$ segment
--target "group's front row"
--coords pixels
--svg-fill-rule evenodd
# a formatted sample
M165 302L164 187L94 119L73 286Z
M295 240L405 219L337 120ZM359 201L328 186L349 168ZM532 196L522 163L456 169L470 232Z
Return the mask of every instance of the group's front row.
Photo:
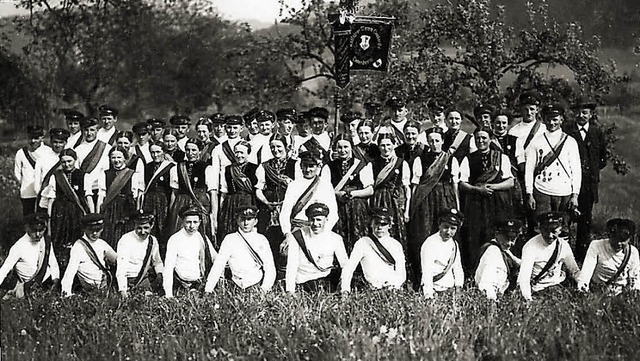
M256 231L258 209L248 206L239 208L237 214L237 231L226 235L217 253L210 240L199 231L204 213L198 207L188 206L181 211L182 228L168 239L164 266L160 255L158 241L151 233L155 217L141 213L134 216L135 229L121 237L115 252L101 237L104 220L100 214L88 214L82 218L83 236L72 245L70 259L61 281L58 263L46 233L48 220L46 214L36 213L25 218L26 232L12 247L0 270L1 297L9 291L19 298L29 293L33 287L56 287L61 283L62 295L71 295L73 289L85 292L114 286L110 268L115 265L115 280L120 293L126 297L131 290L150 294L156 291L170 297L177 293L203 289L207 293L212 293L228 267L232 286L241 290L258 289L268 292L283 271L286 291L292 293L299 289L309 292L321 289L350 292L354 272L359 264L367 285L373 289L401 289L407 278L405 255L401 243L389 235L392 217L387 209L372 208L369 235L357 240L349 257L341 237L324 226L330 209L324 204L316 202L306 208L307 222L287 235L279 250L286 258L286 265L278 269L268 239ZM592 241L581 271L576 263L568 241L561 237L563 218L560 213L550 212L539 218L539 234L525 243L520 259L510 250L521 231L521 224L515 220L503 220L497 224L494 239L482 246L475 274L475 284L491 299L496 299L508 289L517 285L526 301L534 294L565 282L567 272L576 281L579 290L586 292L591 288L615 295L626 289L640 291L640 262L637 248L629 244L635 233L635 223L625 219L613 219L606 223L610 238ZM415 283L418 279L425 297L431 298L440 292L462 287L465 279L460 258L460 248L454 237L463 221L463 215L451 208L440 215L438 232L426 238L420 249L420 275L412 274Z

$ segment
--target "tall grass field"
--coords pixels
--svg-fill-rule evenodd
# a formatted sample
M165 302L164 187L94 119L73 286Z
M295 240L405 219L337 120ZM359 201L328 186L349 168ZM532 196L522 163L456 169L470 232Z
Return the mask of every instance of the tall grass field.
M361 290L346 296L326 293L287 295L279 285L270 293L240 293L223 285L212 295L189 294L173 299L136 295L124 300L114 293L103 293L90 296L61 298L57 295L39 294L29 300L8 299L0 302L0 343L2 360L383 360L638 360L640 341L640 294L624 294L615 298L578 294L569 286L539 296L529 303L525 303L518 292L510 292L498 303L487 301L468 281L463 290L440 295L434 300L426 300L413 291L389 292ZM609 167L603 172L600 203L595 206L595 230L600 233L607 218L621 216L639 220L638 179L640 126L635 115L607 115L602 121L616 123L620 139L616 146L632 169L627 176L616 175ZM13 154L4 150L0 160L0 243L4 254L23 232L20 224L21 212L16 183L13 179Z

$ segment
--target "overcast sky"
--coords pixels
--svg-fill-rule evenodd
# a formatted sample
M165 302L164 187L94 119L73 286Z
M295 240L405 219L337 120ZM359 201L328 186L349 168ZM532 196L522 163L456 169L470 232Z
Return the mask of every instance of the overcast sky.
M264 22L271 22L278 17L280 7L278 0L211 0L218 9L222 15L231 20L256 20ZM25 10L15 8L16 0L0 0L0 16L9 16L29 13ZM284 0L288 5L295 6L300 4L300 0Z

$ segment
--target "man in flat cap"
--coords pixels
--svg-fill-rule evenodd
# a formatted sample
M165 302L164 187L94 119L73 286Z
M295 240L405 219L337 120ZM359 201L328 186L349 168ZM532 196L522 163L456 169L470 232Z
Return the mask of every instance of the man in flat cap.
M36 161L34 180L34 185L38 200L37 201L36 208L46 210L46 207L40 203L43 191L55 171L60 168L60 160L59 155L66 147L70 133L68 130L61 128L53 128L49 130L49 136L51 147L51 151L46 153Z
M304 117L308 122L311 132L310 137L303 143L297 143L300 144L299 152L315 150L321 152L323 161L324 162L328 161L331 148L332 137L327 133L326 129L328 122L329 113L327 109L323 107L315 107L307 111Z
M631 242L634 238L636 231L636 226L634 222L628 219L615 218L609 220L606 225L609 238L605 239L595 240L590 244L581 270L578 286L580 290L585 291L592 289L600 290L610 295L617 295L626 290L640 291L640 262L638 250Z
M151 118L147 120L150 131L151 137L151 141L155 144L159 142L162 142L164 135L166 127L166 123L163 119L155 118Z
M542 116L546 129L542 134L535 137L526 149L525 156L525 191L529 208L537 215L553 211L565 212L573 211L577 208L582 176L581 161L577 141L562 131L561 126L564 120L564 108L558 104L548 104L543 107Z
M177 139L179 149L184 152L186 143L189 139L188 134L190 128L191 122L190 118L186 115L182 115L178 114L171 117L169 121L172 127Z
M520 270L517 280L520 290L525 300L532 301L532 294L560 284L566 280L566 271L577 282L580 271L577 265L572 251L567 239L560 237L564 221L562 212L548 212L539 215L538 220L540 233L528 241L523 247Z
M315 202L305 209L308 225L296 230L288 235L287 264L285 278L286 291L294 294L298 284L304 291L313 292L323 289L332 291L337 285L336 280L330 279L330 275L334 267L334 258L343 269L349 259L341 236L331 231L331 227L328 226L327 218L331 211L325 203Z
M364 277L372 289L388 288L395 289L400 289L406 280L405 258L402 245L399 241L390 236L389 231L392 220L389 210L385 208L372 208L371 213L371 235L360 238L355 244L348 261L342 270L341 281L341 292L350 292L353 274L357 266L361 264Z
M71 249L69 261L61 283L63 296L71 296L76 274L78 277L80 288L84 291L89 291L99 289L104 289L110 287L112 283L112 275L110 267L116 264L116 253L107 242L100 238L104 227L104 218L102 214L94 213L90 213L81 218L81 224L83 228L83 235L80 239L76 240Z
M291 158L297 158L297 148L295 145L295 136L293 135L293 131L296 126L298 119L298 114L296 110L292 108L284 108L276 111L277 126L277 130L280 134L284 136L287 142L288 146L288 153Z
M65 120L67 128L70 133L70 136L67 142L66 148L71 148L75 149L82 141L82 135L80 123L83 118L85 118L84 114L76 110L72 109L64 109L63 112L65 116Z
M211 140L215 146L216 146L227 140L227 135L225 126L226 124L226 116L222 113L213 113L209 118L212 124L211 133Z
M429 299L434 297L436 292L441 292L455 287L460 289L464 283L464 275L458 243L454 238L463 221L463 215L457 210L454 208L443 210L440 215L438 232L426 238L421 247L420 253L421 263L421 285L424 296Z
M181 209L180 216L182 223L182 228L168 239L167 246L163 282L164 291L167 298L173 298L175 289L200 289L203 285L206 277L210 270L217 255L209 239L198 231L203 217L206 216L198 206L187 206Z
M59 282L60 274L59 267L50 241L45 236L47 229L48 215L41 213L33 213L25 217L25 233L10 249L7 257L0 268L0 300L8 291L19 298L29 293L33 286L42 284L50 280L52 285L56 286Z
M151 234L154 224L154 215L142 212L138 212L132 215L134 230L125 234L118 240L117 247L117 261L116 278L120 294L124 297L128 296L129 290L138 290L150 295L152 289L152 282L158 284L162 284L163 263L160 257L158 239ZM153 268L154 272L150 272Z
M295 159L297 159L298 154L302 152L308 150L302 146L311 140L312 136L310 120L308 111L303 111L305 112L300 113L294 122L295 123L296 133L297 133L293 138L292 148L295 155ZM312 142L308 143L312 145Z
M522 174L524 174L525 150L536 136L540 135L546 130L542 122L539 118L539 113L540 101L539 96L536 92L530 91L525 91L520 95L518 104L522 121L512 126L508 133L518 138L515 154L517 159L517 163L520 167Z
M140 122L132 125L132 130L135 136L135 142L132 148L136 155L143 161L145 165L150 163L153 161L150 150L151 140L150 125L146 122Z
M378 134L385 133L394 135L401 145L404 141L404 135L403 131L406 123L409 110L407 109L405 100L397 96L393 96L386 101L385 105L387 109L389 118L389 123L381 126L375 131Z
M364 120L364 116L361 112L357 111L349 111L340 116L340 120L344 123L347 134L351 137L353 146L359 144L360 142L357 132L357 128L359 123Z
M578 209L580 213L577 220L576 257L579 261L584 259L590 240L593 206L599 199L599 192L600 172L607 164L607 149L605 135L597 123L596 102L581 100L572 107L576 116L575 121L566 124L564 131L575 139L577 143L582 167L581 187L578 197Z
M522 231L522 222L515 218L504 218L497 221L495 225L494 238L482 246L479 253L480 256L475 273L474 281L478 288L486 295L488 299L497 300L498 296L504 294L506 290L515 285L515 278L521 262L522 261L511 252L511 248L514 244Z
M227 139L213 149L211 153L211 159L213 174L213 180L212 189L218 191L221 179L224 175L224 169L229 165L237 163L237 160L234 152L234 148L242 139L241 134L244 122L242 116L238 115L229 115L225 117L225 130L227 135ZM211 212L217 215L217 208Z
M256 117L259 129L259 133L253 136L250 142L252 151L249 157L249 161L255 164L260 164L274 157L270 148L269 142L274 130L274 125L276 121L276 115L270 111L264 110L260 110Z
M489 130L491 130L492 126L492 118L495 111L495 108L490 105L486 104L480 104L475 107L473 112L477 127Z
M427 103L428 117L430 122L423 122L421 125L421 131L418 137L417 141L422 144L426 146L428 145L427 136L426 131L433 127L437 127L442 128L443 134L447 132L448 128L445 117L445 108L438 100L432 99Z
M247 141L251 141L255 135L259 134L259 128L257 120L257 116L261 110L255 106L242 116L244 123L245 128L247 129L247 133L245 138Z
M36 162L41 158L52 152L51 148L43 144L44 136L44 130L42 126L36 125L28 125L26 129L28 137L28 144L17 151L14 160L14 175L20 186L19 194L22 205L23 217L36 211L36 204L37 192L35 182Z
M101 105L98 109L100 119L102 123L102 127L98 131L97 138L102 141L111 146L114 146L116 139L116 135L118 131L115 125L118 120L118 110L112 106L106 105Z
M82 135L83 141L75 149L77 156L77 161L79 165L79 169L88 174L92 182L91 192L96 196L99 188L98 179L103 172L109 168L109 154L111 146L102 141L97 139L98 125L98 121L96 118L86 117L81 120ZM94 203L89 201L89 210L93 212L95 207Z
M258 209L253 206L242 206L237 209L236 217L238 226L237 232L228 234L222 242L219 253L208 276L204 292L211 293L224 273L225 267L228 263L231 272L233 284L243 290L251 288L258 288L265 292L269 291L275 282L276 272L273 255L268 240L256 231Z

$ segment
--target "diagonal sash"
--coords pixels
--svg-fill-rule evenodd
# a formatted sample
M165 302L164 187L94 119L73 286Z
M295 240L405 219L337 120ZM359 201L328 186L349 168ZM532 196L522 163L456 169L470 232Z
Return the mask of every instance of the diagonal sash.
M154 236L150 235L149 238L148 244L142 266L139 272L133 282L134 287L136 287L142 282L150 267L151 263L151 259L152 251L155 239Z
M62 170L58 170L54 172L54 176L56 180L56 184L60 186L60 191L62 191L69 199L73 200L77 207L82 211L83 215L87 215L87 210L84 204L73 189L66 176L64 175Z
M72 148L74 149L76 148L82 143L83 139L82 135L80 135L76 141Z
M333 191L337 192L341 191L350 179L353 174L357 174L367 165L366 161L354 157L354 162L352 166L348 170L335 187Z
M289 178L286 175L280 174L275 170L273 165L270 165L273 163L268 161L262 164L266 176L267 177L276 184L281 187L287 187Z
M179 163L178 168L178 173L179 177L185 185L186 191L196 205L202 209L203 213L207 209L200 201L196 196L190 181L186 167L186 165L183 161L183 163Z
M456 258L457 258L458 245L456 241L452 241L454 242L454 249L453 253L449 259L447 265L446 265L444 270L438 274L436 274L433 278L433 282L436 282L443 278L451 269L452 268Z
M540 122L536 120L525 140L523 147L523 149L526 149L527 147L533 139L534 137L537 133L540 127L541 122Z
M164 175L172 169L175 165L175 163L174 163L168 162L165 167L160 168L154 172L154 173L146 186L143 194L146 194L150 188L159 178L160 177Z
M545 265L541 271L534 277L531 283L533 284L537 284L548 272L556 262L560 251L560 247L561 241L557 240L556 246L551 256L547 261Z
M35 169L36 162L35 160L30 153L27 146L26 146L22 148L24 154L27 160L33 169Z
M620 266L619 267L616 272L604 285L609 286L613 284L623 272L626 267L628 264L630 259L631 251L630 245L627 245L627 246L625 250L625 254Z
M452 143L447 151L451 154L455 153L456 151L460 146L466 137L467 133L461 130L459 130L456 135Z
M353 152L353 156L358 159L363 160L365 159L365 155L362 149L358 146L354 146L352 150Z
M211 249L212 247L209 240L207 236L200 232L201 238L203 242L202 247L200 258L200 269L202 278L207 276L213 264L212 255Z
M253 193L253 186L250 180L246 175L240 168L238 165L233 165L233 163L230 167L230 173L233 183L237 188L241 190L249 193Z
M373 248L380 257L384 262L395 267L396 263L395 259L394 258L389 251L380 241L375 235L371 234L368 238L373 242L371 243L375 246Z
M394 125L392 121L389 125L393 130L398 142L403 142L405 141L405 137L403 132L400 130Z
M568 137L567 133L563 133L559 141L555 146L551 146L545 133L544 136L551 149L551 152L546 154L542 159L539 164L537 164L534 170L534 177L538 175L546 168L552 164L559 156L563 148ZM570 177L568 173L565 168L565 173ZM563 168L564 170L564 165L561 164Z
M111 282L111 275L106 265L101 262L97 254L94 249L91 245L88 240L83 237L78 240L85 250L85 251L92 262L103 272L106 277L109 285Z
M117 136L118 132L117 129L116 129L109 139L107 143L107 144L111 145L115 144L116 140L117 140Z
M234 164L238 163L238 161L230 145L228 140L221 144L222 150L224 154L229 160L232 164Z
M332 266L327 268L323 268L318 265L315 261L309 250L306 245L303 234L301 228L292 233L293 236L306 258L312 265L320 271L324 272L328 271L333 268Z
M102 205L103 209L113 201L127 183L132 177L135 171L129 168L125 168L119 172L118 172L112 183L107 190L105 198Z
M254 249L242 233L242 232L238 231L237 233L238 233L244 242L251 256L258 265L261 270L263 269L264 265L264 263L257 252Z
M52 246L51 245L51 241L46 237L44 237L44 243L45 251L43 257L39 257L37 270L34 277L29 281L24 284L25 289L30 289L32 285L42 283L43 280L46 273L47 268L49 264L49 258Z
M36 207L38 207L40 203L40 199L42 198L42 194L45 188L49 183L51 177L54 173L57 169L58 170L61 164L60 160L58 160L48 171L43 178L42 183L41 181L40 191L39 191L37 196Z
M313 180L305 190L300 196L294 205L293 205L290 217L292 223L298 213L299 214L311 199L319 184L320 176L316 176Z
M393 176L393 171L400 168L402 165L403 159L395 156L395 161L391 161L385 165L377 176L374 183L374 188L378 188L383 185L390 181Z
M97 139L96 143L92 149L87 155L80 166L80 170L82 170L87 173L91 173L95 169L99 162L106 147L106 143L105 143Z
M451 155L449 152L440 152L432 163L423 174L411 200L411 204L410 209L414 209L424 201L428 195L433 189L443 175ZM409 213L414 214L414 211Z
M479 175L475 182L477 184L483 184L491 182L495 180L499 173L501 169L502 161L501 153L496 150L489 150L490 163L487 170L483 173ZM497 163L498 167L495 166Z

